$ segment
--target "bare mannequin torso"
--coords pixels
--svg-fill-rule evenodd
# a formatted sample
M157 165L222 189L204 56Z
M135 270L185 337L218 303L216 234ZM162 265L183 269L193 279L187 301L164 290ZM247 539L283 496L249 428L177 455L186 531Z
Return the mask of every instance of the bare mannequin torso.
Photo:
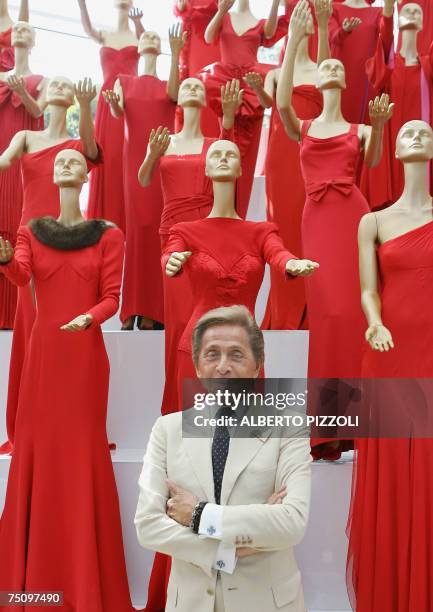
M377 229L377 243L382 244L399 236L405 233L413 230L433 220L433 200L431 196L428 196L424 206L420 208L415 208L403 197L393 205L382 211L370 213L376 217Z

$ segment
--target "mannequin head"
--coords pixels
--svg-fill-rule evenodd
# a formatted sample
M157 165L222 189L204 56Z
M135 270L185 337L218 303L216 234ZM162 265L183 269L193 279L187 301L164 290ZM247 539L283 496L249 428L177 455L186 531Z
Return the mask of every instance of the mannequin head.
M206 104L206 96L205 87L203 83L200 79L192 77L184 80L180 85L178 99L178 105L183 108L190 107L194 107L203 108Z
M213 182L234 182L242 175L240 150L236 144L227 140L219 140L212 144L208 151L206 159L206 174Z
M339 60L334 58L330 58L321 62L321 63L318 67L318 80L317 87L319 90L336 89L346 89L346 84L345 69L343 63Z
M160 55L161 53L161 41L160 37L156 32L150 31L145 31L141 36L138 43L138 53L141 55L147 54Z
M405 163L426 162L433 159L433 128L427 123L420 120L413 120L404 124L401 128L397 136L396 147L396 158Z
M54 164L54 183L60 188L73 188L81 190L84 183L88 182L88 173L86 159L79 151L72 149L64 149L57 154Z
M133 8L133 1L131 0L114 0L114 8L118 9L129 10Z
M70 79L60 76L52 78L48 83L47 94L47 102L49 105L62 106L68 108L74 104L74 85Z
M423 27L423 12L422 8L419 4L415 3L408 3L402 7L399 14L399 18L398 23L400 31L409 30L421 31Z
M11 39L13 47L17 48L17 47L30 49L34 46L35 42L35 30L31 25L26 22L18 21L12 27L12 34Z

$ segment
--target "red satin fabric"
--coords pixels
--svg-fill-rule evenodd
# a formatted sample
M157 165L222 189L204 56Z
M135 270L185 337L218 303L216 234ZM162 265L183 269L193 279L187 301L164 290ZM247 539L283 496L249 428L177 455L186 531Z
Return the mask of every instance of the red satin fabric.
M20 163L14 165L8 170L0 173L0 235L15 245L17 231L22 211L23 195ZM13 136L20 130L39 130L43 128L43 117L33 118L26 110L19 97L13 92L5 81L0 81L0 112L2 129L0 133L0 153L8 147ZM12 329L14 321L17 298L17 288L4 277L0 275L0 329ZM32 75L24 77L27 90L32 97L38 98L38 87L43 79L42 75Z
M7 72L13 69L15 65L15 59L14 50L12 46L11 40L12 28L9 29L0 33L0 72Z
M251 71L256 71L265 76L270 67L257 63L257 53L260 46L272 47L287 31L287 21L285 17L280 18L277 32L273 38L266 39L264 33L265 20L261 20L253 27L240 36L234 30L230 14L226 14L223 20L219 41L221 56L221 61L206 67L199 73L206 86L207 100L209 105L220 118L222 116L221 103L221 86L226 84L231 79L239 79L244 90L243 103L236 117L234 129L234 137L240 149L242 157L243 175L239 181L236 207L239 215L244 218L247 214L254 176L260 139L264 111L259 102L255 93L243 80L244 75Z
M5 505L0 524L0 587L2 591L64 591L64 609L73 612L132 612L124 557L118 497L106 433L106 422L109 376L109 365L100 325L117 307L121 280L124 240L119 229L108 229L97 245L73 251L61 251L44 245L35 238L29 228L24 227L20 231L13 269L8 272L15 279L23 269L34 276L38 305L38 313L33 327L23 370L16 426L16 441L9 474ZM94 324L85 332L71 334L60 330L60 326L82 313L94 313ZM12 611L14 607L0 606L3 612Z
M137 180L139 168L145 157L150 133L153 128L165 125L172 133L174 126L175 104L168 98L166 90L167 83L152 76L135 77L121 75L120 82L124 93L125 115L124 170L126 227L126 249L121 312L120 317L123 322L132 315L141 315L160 322L164 321L163 288L160 260L161 250L158 232L163 208L163 201L159 170L155 171L151 185L143 189Z
M305 188L300 165L300 151L298 143L289 139L287 135L275 105L272 114L265 172L266 179L267 211L268 220L276 223L283 241L289 250L298 254L302 253L301 224L305 200ZM265 316L261 329L306 329L306 302L304 278L293 279L289 284L276 270L271 269L271 287ZM322 109L323 101L321 93L311 84L294 87L292 100L297 116L302 119L310 119L318 116Z
M433 40L433 6L430 0L418 0L415 2L423 8L423 27L422 31L418 33L417 43L418 51L421 55L428 55L430 47ZM405 4L409 4L411 0L402 0L402 3L397 5L399 12ZM398 44L398 50L401 46L401 36L400 34Z
M108 105L100 92L95 119L95 131L96 137L104 152L104 164L95 170L91 175L87 217L92 218L103 218L111 221L125 231L125 212L123 174L123 166L119 162L124 140L124 118L117 119L112 116ZM100 49L100 57L104 81L101 92L109 89L113 89L115 81L120 74L137 75L139 57L136 46L131 45L119 50L105 46Z
M354 483L349 524L348 586L356 612L412 612L427 611L433 609L431 552L433 548L433 533L431 529L431 509L433 505L433 446L432 439L367 439L357 441L358 452L354 470ZM423 378L431 415L431 380L433 376L433 355L431 350L433 323L432 301L433 295L433 221L386 242L377 248L381 280L382 321L391 331L396 347L388 352L380 353L367 348L363 364L363 376L369 378ZM378 408L391 411L396 405L383 403Z
M208 218L188 223L180 223L173 227L162 259L164 268L171 253L175 251L192 251L192 255L179 275L188 275L193 294L194 309L180 340L178 350L178 366L177 379L179 398L182 399L182 383L185 378L195 378L191 347L192 333L197 320L210 309L237 304L244 304L254 316L256 299L263 279L265 262L275 267L285 277L285 262L296 257L286 250L274 224L266 222L258 223L229 218ZM176 384L173 379L168 384ZM177 409L183 409L181 403Z
M59 198L59 189L53 182L53 172L54 160L58 152L66 148L76 149L83 153L83 147L80 140L71 139L33 153L27 153L21 159L23 194L23 207L20 225L26 225L30 219L46 215L58 217L60 205ZM12 453L14 437L16 417L22 370L30 335L36 314L32 285L28 284L19 288L12 343L9 373L6 418L8 441L0 447L0 454ZM100 161L87 160L89 171Z
M379 91L389 93L391 99L395 104L394 112L392 117L385 127L383 153L380 164L372 169L364 168L361 180L361 188L367 199L372 209L379 208L397 200L403 191L404 183L404 174L403 165L395 157L395 147L397 135L400 128L404 123L410 120L423 118L421 79L425 78L428 111L425 119L431 123L433 110L433 44L429 56L421 56L419 65L406 66L404 58L398 53L394 56L394 66L393 68L381 38L379 38L375 56L367 62L367 68L369 79ZM430 187L433 189L433 180Z

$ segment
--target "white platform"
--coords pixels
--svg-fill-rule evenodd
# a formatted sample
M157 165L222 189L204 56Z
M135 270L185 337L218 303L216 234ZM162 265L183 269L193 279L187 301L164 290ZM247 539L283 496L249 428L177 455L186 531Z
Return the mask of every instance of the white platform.
M111 378L108 421L109 440L117 442L118 450L112 454L120 500L128 574L133 602L138 606L145 604L148 581L153 555L141 549L137 543L133 521L138 492L137 485L142 459L150 430L159 413L163 382L163 332L104 332L111 365ZM313 463L313 496L309 529L303 542L297 549L297 557L302 571L307 603L310 612L341 612L350 610L345 587L345 562L347 545L345 531L349 500L352 463L348 460L337 463ZM267 362L266 373L268 377L304 377L306 373L308 337L306 332L287 332L265 332ZM0 332L0 441L5 439L4 412L7 374L11 336L10 332ZM10 458L1 458L0 463L0 511L3 506Z

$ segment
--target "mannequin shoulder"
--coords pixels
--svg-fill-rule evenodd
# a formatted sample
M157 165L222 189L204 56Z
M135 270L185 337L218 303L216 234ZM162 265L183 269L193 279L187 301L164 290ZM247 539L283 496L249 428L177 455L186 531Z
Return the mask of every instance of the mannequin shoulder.
M377 237L377 220L376 213L371 212L364 215L361 219L359 226L358 232L358 236L360 241L368 241L372 240L375 241Z

